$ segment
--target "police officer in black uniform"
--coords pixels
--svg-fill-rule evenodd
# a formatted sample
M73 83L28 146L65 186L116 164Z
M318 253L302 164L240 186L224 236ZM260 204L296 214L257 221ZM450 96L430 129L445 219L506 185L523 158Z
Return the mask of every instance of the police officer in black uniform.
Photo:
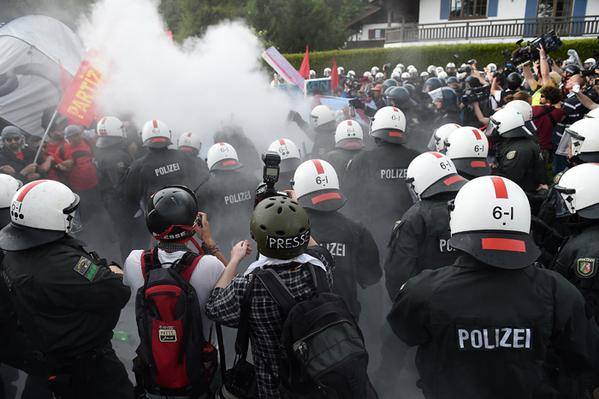
M423 272L408 281L401 289L388 320L395 333L410 346L418 346L417 363L421 378L419 385L427 399L556 397L544 381L543 363L546 359L548 345L552 346L573 372L598 368L599 331L595 322L587 316L583 297L570 283L557 273L539 267L533 263L540 253L529 235L530 225L530 206L525 193L517 184L503 177L485 176L470 181L458 193L450 210L451 246L463 252L453 265Z
M48 379L51 388L57 398L80 399L133 398L133 388L124 367L117 358L110 341L121 311L130 297L130 290L122 283L122 271L116 265L107 265L106 261L83 249L84 244L72 238L68 233L77 219L75 213L79 204L79 197L62 183L48 180L37 180L26 185L17 192L11 205L11 223L0 231L0 248L6 252L3 262L3 276L7 284L14 307L27 335L44 359L50 372Z
M401 286L410 278L416 275L425 269L433 269L450 264L457 258L457 253L449 244L450 235L447 202L455 197L458 190L465 184L466 180L458 174L455 166L449 158L437 152L426 152L415 158L410 164L407 171L407 182L417 202L405 213L401 220L397 221L388 245L389 249L384 263L385 281L389 297L393 300L397 295Z
M440 87L438 89L428 92L433 104L436 114L432 124L433 129L437 129L441 126L449 123L462 124L463 122L459 114L458 99L456 92L452 89L448 87Z
M312 109L310 116L310 124L306 123L302 118L300 114L295 111L290 111L288 119L296 123L309 137L314 142L310 157L321 157L326 153L330 151L334 148L334 135L336 127L336 121L334 112L327 105L318 105Z
M94 154L98 178L98 188L102 202L110 217L119 244L122 260L126 257L131 249L131 224L133 220L131 212L127 207L123 193L122 185L128 169L133 160L127 148L126 139L126 133L122 121L115 117L108 116L101 118L97 125L97 134L96 147Z
M223 252L230 250L234 244L243 239L249 237L249 230L246 223L239 223L240 220L248 220L251 215L254 205L256 188L259 182L255 176L246 172L238 159L236 151L229 143L216 143L209 150L207 154L207 162L210 172L210 178L196 193L200 210L209 214L211 227L216 242L220 245Z
M197 180L201 182L200 184L205 183L209 177L209 173L206 161L198 156L201 148L201 138L199 134L192 132L186 132L181 134L178 140L178 150L186 155L196 164L195 173L197 176Z
M135 160L131 165L127 173L124 184L126 198L131 208L145 210L145 203L151 194L168 185L182 185L196 189L202 184L202 176L196 172L197 165L190 157L179 151L168 149L168 146L172 144L172 135L170 130L164 122L157 120L151 120L146 122L142 130L143 145L149 149L148 153L141 158Z
M546 174L540 148L534 137L535 128L532 122L525 122L523 116L514 108L504 107L493 114L487 134L499 138L496 153L497 164L494 173L508 178L516 183L527 193L533 194L542 189L547 189L546 182Z
M346 120L339 123L336 129L335 136L335 149L325 154L322 158L332 165L339 179L340 186L343 187L348 164L355 156L362 152L364 148L363 135L363 130L360 124L353 120Z
M389 233L392 229L394 221L400 219L413 202L408 189L405 183L407 166L418 154L414 151L404 146L408 139L405 114L398 108L388 106L378 110L371 124L371 134L377 142L377 148L359 153L349 164L347 170L344 189L348 197L349 212L366 226L373 234L380 250L387 243Z
M355 222L338 212L345 203L345 198L339 188L339 182L334 167L324 160L310 160L305 162L298 167L294 176L294 190L300 204L304 207L310 219L311 233L322 247L327 248L335 260L334 282L333 287L335 292L343 298L354 316L359 319L361 306L358 299L358 285L365 288L378 282L382 275L379 259L378 249L370 232L359 223Z

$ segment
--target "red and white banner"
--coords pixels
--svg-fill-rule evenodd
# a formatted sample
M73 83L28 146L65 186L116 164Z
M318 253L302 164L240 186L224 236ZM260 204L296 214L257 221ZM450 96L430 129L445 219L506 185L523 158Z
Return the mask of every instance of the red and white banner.
M88 56L82 61L78 70L75 76L66 90L64 91L62 99L58 107L58 112L68 119L69 123L86 126L90 126L96 117L96 109L95 98L103 79L103 76L99 69L92 63L92 58Z

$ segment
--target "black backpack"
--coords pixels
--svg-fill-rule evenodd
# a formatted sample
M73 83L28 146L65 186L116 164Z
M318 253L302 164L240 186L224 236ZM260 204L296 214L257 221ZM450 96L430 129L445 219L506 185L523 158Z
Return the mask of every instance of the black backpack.
M255 273L270 295L280 306L284 320L281 336L281 346L283 354L279 367L279 374L283 391L290 398L362 399L367 397L367 387L369 383L367 375L368 356L361 331L343 299L330 291L324 271L309 264L304 264L309 268L317 292L308 299L297 301L276 272L271 269L260 270Z
M202 256L189 251L169 268L163 268L159 261L157 247L151 250L143 252L141 262L145 284L138 290L136 298L136 317L140 341L134 366L138 387L150 393L162 395L181 395L195 397L208 391L217 367L217 351L203 335L201 310L195 289L188 283Z

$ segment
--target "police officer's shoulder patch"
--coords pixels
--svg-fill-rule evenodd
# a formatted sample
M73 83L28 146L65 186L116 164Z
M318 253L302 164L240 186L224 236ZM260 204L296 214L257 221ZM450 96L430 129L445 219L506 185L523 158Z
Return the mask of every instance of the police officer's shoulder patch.
M590 278L595 276L596 272L596 258L580 258L576 260L575 268L575 272L578 277L583 278Z
M73 270L90 281L93 281L98 271L99 267L95 264L89 259L82 256L78 261L74 267Z
M517 152L516 150L512 150L512 151L507 152L506 157L507 160L512 160L516 158Z

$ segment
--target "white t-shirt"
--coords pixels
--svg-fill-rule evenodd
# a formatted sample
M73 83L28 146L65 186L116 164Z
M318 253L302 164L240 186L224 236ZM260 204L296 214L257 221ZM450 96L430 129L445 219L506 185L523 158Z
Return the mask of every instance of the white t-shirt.
M202 321L205 339L208 339L212 323L205 314L205 305L210 294L224 270L224 265L216 257L209 255L204 255L199 262L192 274L190 280L190 284L195 290L198 298L202 313ZM141 260L142 250L133 250L125 261L123 283L131 288L132 292L132 297L136 296L139 289L145 283L141 269ZM158 258L163 267L169 267L176 261L184 255L185 251L180 251L169 253L158 248Z

